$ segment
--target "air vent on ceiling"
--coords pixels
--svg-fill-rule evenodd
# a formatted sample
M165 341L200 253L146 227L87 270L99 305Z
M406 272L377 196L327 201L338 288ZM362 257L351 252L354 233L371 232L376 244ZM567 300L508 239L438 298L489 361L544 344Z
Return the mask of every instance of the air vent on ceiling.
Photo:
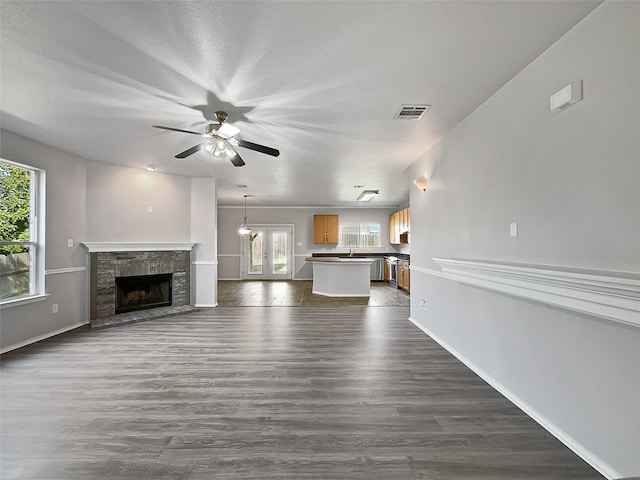
M403 119L418 120L422 117L424 113L431 105L402 105L400 111L393 118Z

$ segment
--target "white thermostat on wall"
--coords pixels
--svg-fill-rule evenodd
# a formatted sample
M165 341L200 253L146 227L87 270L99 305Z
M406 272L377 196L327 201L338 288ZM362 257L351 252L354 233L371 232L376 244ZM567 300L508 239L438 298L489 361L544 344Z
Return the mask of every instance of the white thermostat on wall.
M562 89L550 97L550 108L551 112L557 113L564 110L583 99L582 84L582 80L573 82Z

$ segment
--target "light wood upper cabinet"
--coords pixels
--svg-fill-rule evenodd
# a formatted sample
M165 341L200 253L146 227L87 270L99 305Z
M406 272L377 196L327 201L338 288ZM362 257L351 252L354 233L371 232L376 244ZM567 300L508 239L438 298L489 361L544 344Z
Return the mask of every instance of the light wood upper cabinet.
M410 208L408 208L392 213L389 217L389 243L394 244L407 243L401 241L400 234L410 231Z
M335 244L339 243L339 215L314 215L314 243L319 244Z
M398 222L398 212L394 212L393 214L389 215L389 243L394 244L399 243L398 230L397 224Z
M325 215L326 223L327 239L327 243L335 243L335 244L339 243L339 215Z

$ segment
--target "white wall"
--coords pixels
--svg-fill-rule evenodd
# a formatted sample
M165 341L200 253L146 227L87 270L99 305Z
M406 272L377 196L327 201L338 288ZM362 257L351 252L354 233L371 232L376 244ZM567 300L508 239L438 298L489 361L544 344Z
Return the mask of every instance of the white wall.
M555 428L568 444L609 477L640 475L640 412L639 405L640 329L460 284L429 273L438 269L432 257L454 257L637 272L640 266L640 2L605 2L463 121L412 166L412 179L422 174L431 178L427 192L411 189L412 242L411 318L465 361ZM558 115L549 112L549 96L576 79L584 81L584 100ZM518 222L519 236L509 237L509 223ZM420 300L427 299L427 310L420 308Z
M46 201L45 270L49 272L45 277L45 292L50 295L43 301L1 309L0 315L0 348L3 352L8 347L21 344L35 338L46 336L52 332L60 332L87 322L85 253L79 243L84 241L86 226L86 191L85 184L86 162L82 159L35 142L7 131L1 130L0 157L27 165L46 170ZM56 314L52 313L52 304L58 304L60 311ZM67 247L67 239L74 240L74 248Z
M192 286L191 293L192 303L197 307L217 307L217 211L216 180L211 178L192 178L191 183L191 241L196 243L192 253L192 267L191 272Z
M247 210L248 224L294 224L294 279L312 279L312 267L303 259L315 252L348 252L348 249L338 248L334 245L313 244L313 214L338 214L340 224L381 224L382 244L381 248L355 249L359 252L393 252L397 250L388 244L388 216L396 209L380 208L344 208L340 209L330 208L251 207L249 198ZM240 263L241 241L238 231L244 215L244 207L219 207L218 216L218 274L220 279L240 279Z
M189 242L192 236L191 223L192 180L188 178L92 162L41 144L7 131L1 130L0 157L45 170L46 174L45 292L50 295L43 301L1 309L0 318L0 350L5 351L72 328L88 323L87 253L79 243L88 241L137 242ZM205 179L213 185L213 205L207 205L214 213L206 232L203 228L192 232L196 239L207 244L207 252L215 248L215 180ZM52 305L57 303L60 311L56 314L52 313ZM74 240L74 248L67 248L67 239ZM152 214L147 213L147 206L152 206ZM206 242L201 238L207 236Z
M190 235L191 178L182 177L94 162L87 162L86 188L87 192L87 241L136 242L154 241L177 242L189 242ZM148 207L152 207L152 214L147 213Z

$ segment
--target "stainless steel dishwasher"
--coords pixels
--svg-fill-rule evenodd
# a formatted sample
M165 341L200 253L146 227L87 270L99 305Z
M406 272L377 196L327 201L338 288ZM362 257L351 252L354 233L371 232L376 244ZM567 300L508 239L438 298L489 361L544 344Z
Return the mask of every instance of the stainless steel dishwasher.
M384 278L384 258L380 257L375 259L371 264L370 279L372 281L382 281Z

